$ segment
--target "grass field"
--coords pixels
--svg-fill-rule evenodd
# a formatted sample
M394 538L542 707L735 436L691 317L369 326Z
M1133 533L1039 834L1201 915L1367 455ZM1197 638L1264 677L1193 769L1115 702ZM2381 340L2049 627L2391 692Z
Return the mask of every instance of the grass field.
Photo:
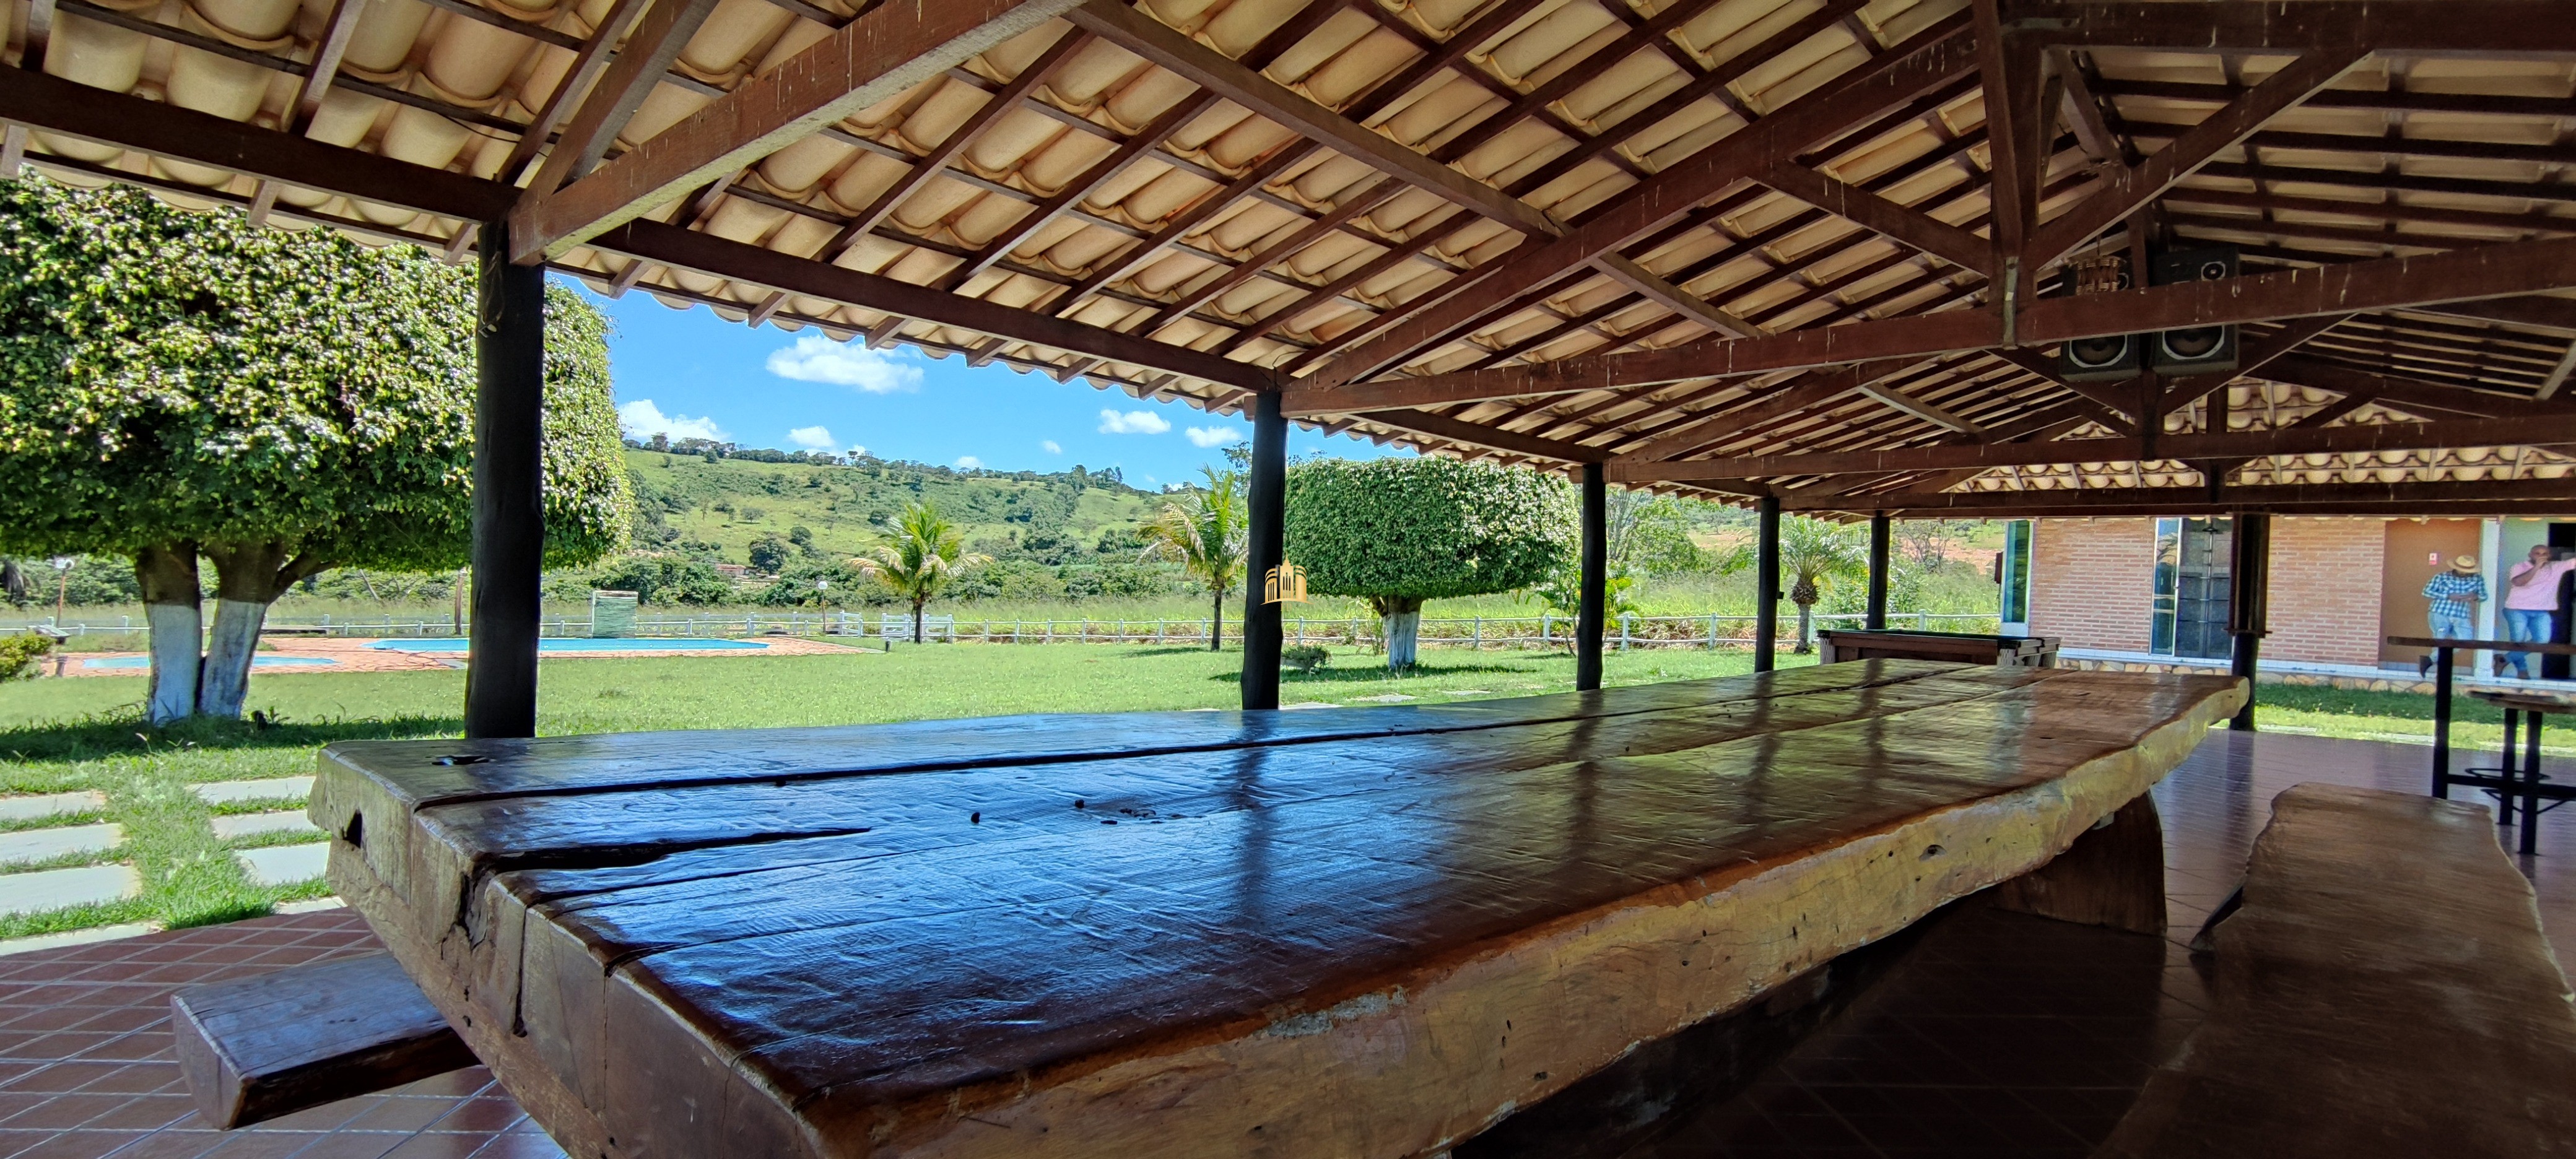
M0 825L0 830L104 820L125 826L126 845L89 861L130 860L146 885L130 902L0 918L0 938L138 921L187 926L261 913L277 902L323 893L319 883L272 889L251 884L231 850L311 836L218 841L208 824L215 810L188 790L196 783L307 775L319 746L343 739L453 736L460 727L463 672L259 674L249 702L270 724L210 722L160 732L143 727L136 710L145 684L139 676L46 680L0 687L0 793L100 790L108 808L93 816ZM807 726L1054 711L1114 711L1233 707L1241 653L1190 648L1067 644L1017 647L966 644L790 657L573 658L542 661L539 728L545 735L663 729ZM1366 652L1342 649L1322 671L1284 676L1283 702L1363 705L1508 697L1571 689L1574 665L1564 653L1433 649L1414 672L1392 677ZM2265 727L2368 739L2430 735L2428 697L2265 685ZM1738 674L1751 667L1745 652L1673 649L1609 654L1605 679L1615 685ZM2460 743L2491 746L2501 739L2497 714L2464 702ZM270 801L227 806L223 813L299 806L302 802Z

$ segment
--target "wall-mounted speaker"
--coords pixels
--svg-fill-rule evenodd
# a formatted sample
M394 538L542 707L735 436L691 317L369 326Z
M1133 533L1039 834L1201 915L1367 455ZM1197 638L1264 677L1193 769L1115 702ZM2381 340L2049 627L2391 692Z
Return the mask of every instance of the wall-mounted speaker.
M2233 324L2167 330L2148 337L2147 364L2159 373L2176 376L2228 372L2239 365L2238 330ZM2151 284L2160 286L2229 279L2238 275L2238 250L2232 246L2206 246L2169 250L2155 256L2151 263Z
M2148 336L2118 335L2070 340L2059 347L2058 362L2059 376L2069 381L2120 381L2136 377L2144 367L2143 347ZM2067 264L2056 287L2060 295L2078 295L2126 290L2135 285L2126 254L2112 254Z

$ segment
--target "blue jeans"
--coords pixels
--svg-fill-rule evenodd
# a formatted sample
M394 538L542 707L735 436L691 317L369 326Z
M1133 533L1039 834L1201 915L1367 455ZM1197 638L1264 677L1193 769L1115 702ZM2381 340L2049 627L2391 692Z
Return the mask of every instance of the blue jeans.
M2504 612L2509 639L2516 642L2548 642L2552 632L2553 613L2548 610L2534 610L2506 608ZM2506 652L2505 657L2526 679L2530 675L2528 661L2531 654L2527 652Z
M2428 621L2431 634L2434 638L2447 639L2476 639L2472 620L2466 615L2445 614L2438 611L2428 613Z

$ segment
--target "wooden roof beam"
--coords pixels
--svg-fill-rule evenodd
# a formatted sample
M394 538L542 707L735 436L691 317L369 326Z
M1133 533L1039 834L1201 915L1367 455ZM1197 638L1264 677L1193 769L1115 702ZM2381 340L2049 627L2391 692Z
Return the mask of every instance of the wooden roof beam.
M2024 259L2034 271L2053 265L2103 231L2134 214L2219 153L2240 144L2264 124L2337 80L2368 54L2367 48L2321 48L2280 69L2234 102L2208 117L2140 164L2115 171L2096 192L2041 227Z
M1990 518L2041 511L2071 515L2160 514L2206 510L2305 510L2309 513L2335 513L2336 509L2398 513L2438 513L2413 510L2447 504L2536 499L2560 504L2559 510L2576 510L2576 479L2496 481L2380 484L2337 483L2222 487L2215 492L2203 486L2027 489L2023 490L1874 492L1862 496L1804 495L1795 490L1781 492L1785 511L1889 510L1922 513L1969 513Z
M2465 249L2429 257L2385 259L2237 278L2034 301L2018 312L2021 343L2039 347L2075 338L2405 307L2524 294L2576 286L2576 238ZM1600 389L1912 356L1916 358L2006 346L2004 315L1991 307L1794 330L1765 337L1497 369L1337 386L1293 385L1286 396L1291 413L1338 413L1393 404L1410 406Z
M2550 0L2300 0L2294 3L2228 3L2175 6L2156 3L2004 0L2006 30L2017 38L2054 47L2126 47L2236 54L2342 48L2419 55L2495 57L2563 57L2576 55L2576 25Z
M1927 254L1991 279L1994 275L1992 243L1956 226L1947 224L1914 207L1904 206L1872 191L1846 183L1794 162L1769 167L1754 179L1782 193Z
M1461 206L1536 237L1554 237L1563 228L1539 209L1324 107L1119 0L1089 0L1065 13L1075 24L1299 134Z
M1521 246L1429 295L1429 304L1308 376L1316 386L1333 386L1358 380L1448 337L1486 315L1492 304L1541 285L1689 214L1694 207L1772 165L1792 157L1855 122L1867 120L1975 67L1972 39L1945 23L1901 51L1893 51L1836 79L1770 116L1677 162L1627 192L1559 239Z
M2477 447L2555 445L2576 442L2576 413L2542 417L2280 429L2246 433L2163 435L2152 449L2136 437L2019 442L1992 441L1893 449L1645 463L1614 461L1609 468L1614 482L1678 482L1938 470L2108 462L2173 461Z
M512 260L528 265L559 256L611 229L647 215L708 182L736 172L786 146L1066 12L1076 0L948 0L922 6L888 5L872 9L766 74L753 78L647 141L568 185L522 201L511 213Z
M844 268L649 220L631 222L594 240L597 248L692 272L913 319L1121 363L1144 366L1248 390L1276 389L1277 376L1261 368L1105 328L1069 321Z

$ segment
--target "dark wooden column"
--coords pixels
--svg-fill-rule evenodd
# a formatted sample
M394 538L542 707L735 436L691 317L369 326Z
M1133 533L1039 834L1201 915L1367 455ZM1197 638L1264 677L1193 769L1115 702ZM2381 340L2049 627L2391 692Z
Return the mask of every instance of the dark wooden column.
M2243 707L2231 721L2230 728L2236 731L2255 731L2256 675L2260 641L2268 632L2268 595L2269 513L2241 512L2233 520L2231 575L2230 627L2233 638L2232 673L2248 681L2248 697Z
M1778 623L1781 503L1777 496L1763 496L1757 500L1758 526L1756 553L1756 602L1753 649L1753 670L1767 673L1775 668L1775 640Z
M466 734L476 738L517 738L534 736L543 536L541 436L545 274L542 267L511 264L505 222L481 225L476 336L478 383L475 414L472 612L466 692Z
M1244 709L1274 709L1278 707L1282 616L1280 605L1262 600L1265 579L1284 557L1284 481L1286 424L1279 395L1274 390L1256 395L1251 463L1247 593L1244 616L1246 640L1240 686Z
M1870 630L1883 630L1887 625L1890 554L1891 519L1885 512L1872 514L1869 525L1869 542L1868 575L1864 627Z
M1606 486L1602 464L1594 462L1582 466L1579 600L1576 633L1576 689L1591 690L1601 687L1606 593Z

